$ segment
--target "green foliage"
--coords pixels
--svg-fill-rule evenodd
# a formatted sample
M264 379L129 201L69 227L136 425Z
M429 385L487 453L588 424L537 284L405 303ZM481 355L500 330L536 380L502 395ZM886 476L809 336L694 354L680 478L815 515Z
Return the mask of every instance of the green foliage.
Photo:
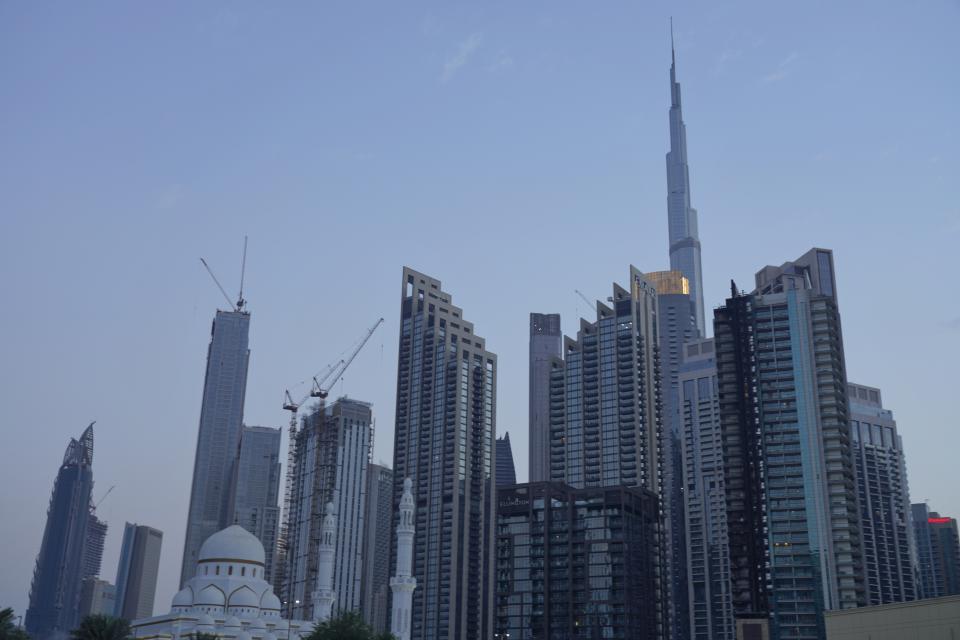
M0 609L0 640L29 640L28 634L20 628L15 622L15 616L12 608Z
M82 620L78 628L71 632L72 640L124 640L130 636L129 622L123 619L101 614L88 615Z
M392 634L388 633L378 634L365 622L360 614L356 612L346 612L335 618L317 625L311 633L303 640L396 640Z

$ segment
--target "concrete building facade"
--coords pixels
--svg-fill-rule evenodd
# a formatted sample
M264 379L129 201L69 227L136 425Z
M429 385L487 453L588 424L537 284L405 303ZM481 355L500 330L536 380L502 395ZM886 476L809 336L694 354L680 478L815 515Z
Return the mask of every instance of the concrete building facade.
M735 632L730 576L730 555L727 525L722 439L714 340L695 340L684 346L684 357L679 369L680 406L683 422L682 445L682 475L684 486L685 526L685 549L688 571L687 587L690 637L694 640L733 640Z
M562 358L562 335L560 314L530 313L529 369L529 478L531 482L549 481L550 473L550 375L552 363Z
M363 538L368 464L371 451L373 418L371 404L343 397L328 406L318 405L304 418L297 434L285 577L282 592L288 600L283 603L286 615L293 618L312 619L315 614L312 595L316 590L320 563L319 550L326 505L332 502L336 520L336 541L333 564L334 612L359 610L361 604L360 589L363 572Z
M436 279L405 267L402 275L396 418L394 437L394 508L399 508L406 478L411 479L416 511L412 574L419 585L413 595L410 637L414 640L488 640L492 632L494 497L496 418L496 355L492 353ZM390 565L396 566L397 550L394 544Z
M883 408L879 389L851 383L848 387L852 440L857 478L858 498L861 520L866 601L869 606L914 600L918 597L915 570L916 562L905 457L901 438L891 411Z

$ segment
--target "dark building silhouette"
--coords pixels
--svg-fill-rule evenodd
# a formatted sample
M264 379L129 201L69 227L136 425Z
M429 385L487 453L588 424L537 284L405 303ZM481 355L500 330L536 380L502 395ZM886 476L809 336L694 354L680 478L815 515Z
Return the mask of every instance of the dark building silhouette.
M161 531L148 526L126 522L125 526L115 587L116 597L113 615L130 621L153 616L153 612L163 535Z
M495 442L496 454L496 482L497 486L516 484L516 474L512 450L508 432L501 438L497 438Z
M498 487L496 566L496 606L495 633L490 637L498 639L611 638L615 639L652 640L661 638L659 571L660 517L656 495L641 488L615 487L576 489L563 483L550 482Z
M96 518L92 506L94 433L92 422L78 439L71 439L63 458L52 492L43 537L34 572L25 624L27 632L36 640L64 638L78 625L81 606L81 589L84 579L94 577L99 573L107 525Z

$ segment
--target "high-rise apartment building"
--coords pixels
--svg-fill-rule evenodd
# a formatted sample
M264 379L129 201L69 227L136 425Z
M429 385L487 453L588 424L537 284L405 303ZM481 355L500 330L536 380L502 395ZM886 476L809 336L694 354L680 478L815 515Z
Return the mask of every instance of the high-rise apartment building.
M662 638L659 578L659 509L656 496L645 489L624 487L574 489L567 484L550 482L524 484L498 489L496 568L496 614L494 638L515 640L593 638L652 640Z
M363 573L361 583L361 609L365 620L378 633L388 632L390 625L390 591L389 587L390 569L388 562L391 546L391 530L393 511L393 471L382 465L370 463L367 469L367 482L365 502L365 517L363 539Z
M296 437L295 460L288 538L283 605L288 617L309 620L315 616L313 594L318 589L319 547L326 505L332 502L336 525L332 587L335 597L332 607L334 612L359 610L361 603L360 593L362 570L367 472L372 443L372 409L369 403L342 397L330 405L318 405L304 418Z
M509 437L509 433L505 433L503 437L497 438L495 442L496 464L496 485L500 486L516 484L516 474L511 446Z
M117 572L115 606L110 613L115 616L129 621L149 617L153 615L155 597L163 535L161 531L148 526L127 522L125 526Z
M264 580L274 585L274 566L277 559L277 540L279 532L280 508L278 503L281 475L280 455L281 429L256 426L243 426L238 456L234 469L234 474L230 497L231 524L238 524L258 538L264 546L266 557Z
M852 438L861 522L866 599L867 605L880 605L917 599L913 536L905 459L902 443L891 411L883 408L879 389L850 383L848 389Z
M647 488L659 495L661 489L662 405L660 361L658 342L656 292L640 271L631 266L629 290L614 283L611 306L598 301L596 322L582 320L576 339L564 336L563 359L551 362L550 397L550 480L564 482L576 488L621 485Z
M698 229L697 211L691 205L690 184L685 125L682 114L680 85L676 80L675 54L672 47L672 59L670 73L671 95L671 107L669 113L670 135L670 150L666 156L668 195L668 221L670 268L680 272L689 280L690 298L694 307L695 323L699 335L705 336L705 314L702 282L701 251Z
M682 440L682 472L686 540L683 546L687 562L687 592L690 638L694 640L735 640L732 602L723 461L723 448L717 387L714 340L693 340L684 346L682 362L678 368L679 400L683 423Z
M942 517L939 513L931 511L925 503L911 505L916 547L920 597L925 598L935 598L960 594L960 541L956 519L949 517Z
M494 502L496 387L496 355L488 351L484 341L435 278L404 267L402 283L394 456L394 509L399 509L404 479L412 479L416 518L413 546L413 573L417 586L413 594L411 638L415 640L487 640L493 636L493 545L496 506ZM395 567L397 550L394 543L390 565Z
M243 413L249 358L248 342L250 314L244 310L218 311L212 325L202 402L180 581L181 587L192 577L197 563L200 546L208 537L231 524L230 495L243 429Z
M714 326L734 611L738 619L769 618L772 638L822 639L824 633L823 610L855 607L864 603L862 554L843 346L832 251L815 249L779 267L766 267L756 274L757 289L750 295L733 291L725 306L715 310Z
M661 501L665 515L664 546L666 560L665 573L669 578L670 596L669 621L672 640L686 640L690 635L687 584L687 562L684 513L684 486L682 468L682 444L683 422L680 409L680 394L678 378L684 344L700 336L696 323L696 310L690 291L688 279L679 271L645 272L644 277L655 289L657 301L658 335L663 399L662 411L663 429L661 462L663 482Z
M34 571L25 623L26 631L36 640L65 638L78 625L81 600L81 586L84 579L98 577L107 525L96 518L92 507L94 434L92 423L83 432L79 439L71 439L66 450L53 487L42 540Z
M529 365L529 478L531 482L549 481L550 475L550 378L552 363L562 358L562 336L560 314L530 313Z

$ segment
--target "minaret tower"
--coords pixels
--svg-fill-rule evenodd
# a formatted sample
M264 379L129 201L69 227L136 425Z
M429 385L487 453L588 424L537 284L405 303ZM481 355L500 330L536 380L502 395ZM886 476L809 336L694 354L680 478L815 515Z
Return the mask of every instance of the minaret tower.
M671 65L670 69L671 103L669 114L670 136L670 150L666 156L668 192L668 223L670 268L681 272L689 280L690 296L695 308L696 325L701 337L706 337L702 279L701 256L697 211L691 205L689 169L687 158L686 132L682 114L680 85L677 81L672 25L671 19Z
M314 614L315 621L322 622L329 620L331 616L333 605L337 597L333 589L333 578L337 520L333 502L328 502L326 506L326 514L322 523L318 557L318 566L317 589L313 594Z
M391 622L391 633L399 640L409 640L411 635L411 618L413 593L417 585L417 579L412 576L413 544L415 530L414 517L414 509L415 505L412 493L412 480L406 477L399 508L399 518L396 530L397 534L397 561L396 572L390 581L393 598Z

